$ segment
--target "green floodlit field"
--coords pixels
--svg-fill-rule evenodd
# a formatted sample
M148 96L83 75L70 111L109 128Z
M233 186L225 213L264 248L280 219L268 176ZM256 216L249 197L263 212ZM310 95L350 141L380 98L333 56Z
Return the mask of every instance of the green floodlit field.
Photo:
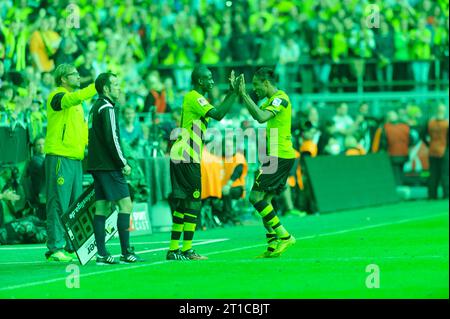
M297 243L279 259L254 259L265 247L264 229L255 218L243 226L197 231L194 245L201 253L211 257L206 261L184 262L165 261L165 255L168 244L169 233L159 233L148 236L131 238L137 251L147 260L143 263L131 265L96 266L94 260L79 269L79 288L67 288L66 282L73 283L67 276L73 274L67 264L49 263L42 258L46 248L42 245L2 246L0 250L0 298L96 298L221 299L291 299L314 298L449 298L449 218L448 201L414 201L394 205L303 217L286 217L282 219L287 227L298 239ZM374 283L372 267L379 267L379 288L367 288L366 282ZM118 239L108 243L111 252L117 254L119 250Z

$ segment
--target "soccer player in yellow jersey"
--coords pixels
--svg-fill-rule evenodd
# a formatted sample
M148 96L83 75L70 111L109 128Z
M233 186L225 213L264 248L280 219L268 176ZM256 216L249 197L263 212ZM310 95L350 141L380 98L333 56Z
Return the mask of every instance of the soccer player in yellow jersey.
M250 194L249 200L262 217L264 225L267 230L266 236L268 243L268 248L260 257L265 258L278 257L289 247L295 244L296 240L285 228L281 223L271 203L272 198L282 192L286 184L287 178L295 160L295 151L292 146L291 133L291 103L286 93L276 88L273 69L262 67L255 73L252 81L254 91L259 99L268 98L259 108L245 90L245 83L242 76L239 80L238 92L253 118L260 123L267 123L266 133L267 153L269 161L263 163L260 172L255 181Z
M181 134L172 146L170 154L171 158L170 168L173 196L176 201L176 205L173 215L173 222L170 245L166 260L203 260L208 258L198 254L192 247L192 242L196 226L197 218L201 208L201 170L200 163L204 137L209 119L210 118L220 121L230 109L237 96L234 84L240 79L235 77L232 70L230 77L230 89L223 101L216 109L204 96L213 88L214 83L211 71L206 67L201 65L194 68L191 77L193 89L185 95L182 106L181 121ZM183 244L180 250L179 242L183 232Z

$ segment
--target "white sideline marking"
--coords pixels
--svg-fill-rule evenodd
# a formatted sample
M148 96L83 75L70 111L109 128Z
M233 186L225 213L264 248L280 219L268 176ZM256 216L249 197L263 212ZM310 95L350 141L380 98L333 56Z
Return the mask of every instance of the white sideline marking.
M430 219L436 217L447 215L447 213L437 214L414 218L399 220L394 222L378 224L352 228L344 230L321 234L301 237L298 237L297 240L302 240L327 236L331 236L348 232L356 231L385 226L405 223L413 221ZM147 264L129 265L125 267L119 267L112 269L94 272L86 274L80 274L80 277L87 277L99 274L103 274L120 271L141 268L171 262L171 261L164 260ZM4 291L52 283L66 280L66 276L58 278L34 282L0 288L0 291ZM264 243L256 245L241 247L233 249L211 252L207 255L212 255L260 247L268 245ZM217 242L217 238L216 240L207 241L197 244L197 245L210 243L214 241ZM229 239L219 239L221 242ZM160 249L159 250L164 250L168 248ZM156 251L155 249L150 251ZM135 253L141 253L140 251ZM319 258L314 260L320 260Z
M422 260L439 259L443 259L448 260L449 256L431 255L426 255L408 256L405 255L401 256L363 256L341 257L335 257L337 258L329 257L322 258L316 257L306 257L308 258L300 257L295 258L287 256L282 258L283 262L293 261L294 260L304 262L311 262L315 263L320 262L337 262L360 261L370 261L377 260L375 261L386 260L406 260L411 261ZM233 261L233 263L246 263L255 261L260 260L272 260L276 259L280 260L280 258L257 258L256 256L238 261ZM207 262L213 263L218 262L223 263L223 260L211 260ZM207 256L212 255L212 253L208 253Z
M207 240L197 243L196 243L195 247L196 246L213 243L218 242L226 241L230 239L227 238L220 238L222 239L217 239ZM135 252L138 254L141 254L153 252L169 250L168 249L167 247L161 247L163 248L152 249ZM118 257L121 255L119 254L115 255L112 256L114 257Z
M7 265L28 264L47 264L50 262L46 261L27 261L29 262L23 261L19 261L17 262L0 262L0 265ZM207 244L229 240L230 239L224 238L219 238L221 239L201 240L197 240L197 243L195 243L195 247L196 246ZM140 251L135 252L138 254L141 254L160 251L165 250L167 250L167 247L162 247L164 248L159 248ZM115 254L117 255L113 255L113 257L118 257L121 255L119 254ZM162 243L169 243L169 241L164 241L166 242L159 242ZM116 244L120 245L120 242Z
M48 262L46 261L42 261L43 260L39 261L31 261L25 262L27 261L19 262L4 262L0 263L0 265L9 265L26 264L48 264Z
M20 245L10 245L7 247L1 247L0 245L0 251L5 250L28 250L47 249L47 247L43 245L35 245L27 247L24 247ZM149 241L147 242L132 242L133 245L154 244L168 244L171 242L169 241ZM107 243L107 245L118 246L121 244L119 243ZM203 240L193 240L193 243L205 241Z
M15 262L0 262L0 265L24 264L47 264L50 262L46 261L27 261L29 262L23 261L19 261ZM224 238L218 238L220 239L202 240L198 240L195 244L196 246L201 245L229 240L230 239ZM167 250L167 246L162 248L158 248L140 251L136 251L137 254L141 254L146 253L159 251L163 250ZM119 254L115 254L117 255L113 255L113 257L118 257L121 255ZM161 243L169 243L169 241L165 241L163 242L158 242ZM120 245L120 242L116 244Z

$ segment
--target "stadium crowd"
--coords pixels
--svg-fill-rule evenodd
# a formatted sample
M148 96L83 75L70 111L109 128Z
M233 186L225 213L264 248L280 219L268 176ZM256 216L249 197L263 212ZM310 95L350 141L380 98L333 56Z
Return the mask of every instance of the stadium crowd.
M231 68L245 75L248 82L253 70L262 65L274 67L278 76L280 89L301 94L312 86L311 92L346 90L346 84L360 80L377 82L376 90L395 90L392 81L412 80L411 91L424 92L430 89L429 80L443 80L448 90L448 0L392 0L366 1L356 0L334 1L329 0L279 1L227 1L201 0L145 1L79 0L75 6L68 1L21 1L5 0L0 3L0 127L22 127L28 131L30 154L28 163L0 166L0 243L15 234L15 241L42 241L45 200L42 195L42 143L46 128L45 98L56 87L52 73L60 63L72 63L80 71L82 88L93 82L99 73L110 71L122 78L121 115L121 135L127 157L136 160L155 154L169 154L171 130L179 126L182 96L190 89L190 73L198 62L210 66L219 84L224 83ZM386 149L391 156L397 183L404 184L404 166L411 171L429 168L429 117L423 115L423 108L434 108L448 117L447 107L441 103L429 104L408 100L390 106L388 113L379 115L370 103L306 104L294 105L293 136L299 160L289 179L287 191L276 200L282 212L300 215L316 211L307 182L302 178L301 169L302 157L324 155L361 155ZM259 128L243 107L232 109L231 114L220 123L220 128ZM229 216L219 216L222 222L239 223L239 217L231 211ZM209 99L219 100L223 92L218 84ZM247 163L250 172L254 172L258 164ZM91 103L83 103L87 115ZM229 180L220 180L221 186L228 185ZM446 154L448 162L448 132ZM442 157L440 151L433 156Z

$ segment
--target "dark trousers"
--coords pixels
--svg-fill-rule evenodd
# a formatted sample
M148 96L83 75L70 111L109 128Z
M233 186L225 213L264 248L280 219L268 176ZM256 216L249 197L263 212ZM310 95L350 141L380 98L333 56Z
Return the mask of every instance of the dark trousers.
M428 187L428 197L431 199L437 199L438 195L437 192L439 184L441 184L443 188L443 192L444 198L449 198L449 167L448 169L449 161L449 153L447 149L443 157L429 157L429 165L430 163L429 171L430 173Z
M73 160L65 157L53 155L47 155L45 159L46 186L47 188L47 201L46 205L47 215L47 231L48 237L47 242L47 246L50 253L67 248L72 249L70 241L68 241L66 233L60 219L63 213L65 213L70 206L82 193L82 176L83 178L82 163L80 160Z

